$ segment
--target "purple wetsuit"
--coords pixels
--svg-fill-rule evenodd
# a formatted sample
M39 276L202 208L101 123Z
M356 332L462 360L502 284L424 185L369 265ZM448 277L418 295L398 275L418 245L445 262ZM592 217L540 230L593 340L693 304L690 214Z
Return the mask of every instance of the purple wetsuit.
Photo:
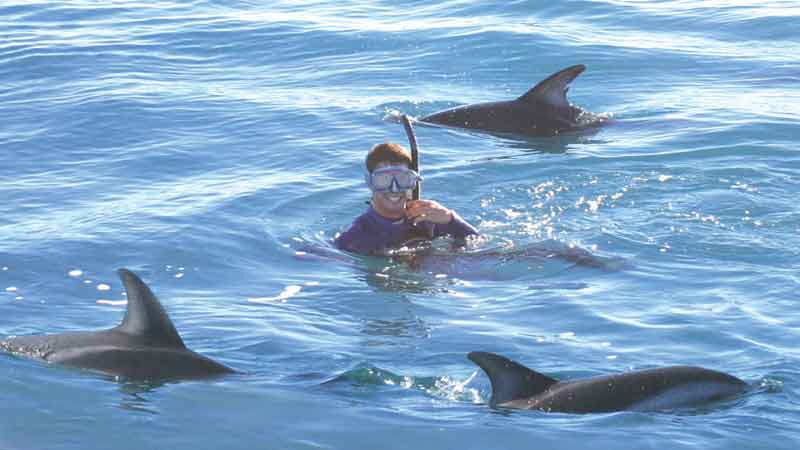
M336 247L342 250L362 254L382 254L388 249L398 247L411 240L420 238L429 239L430 237L427 230L430 226L430 222L421 222L418 226L414 226L407 218L394 221L383 217L371 207L367 211L356 219L350 228L335 239L334 243ZM453 219L447 224L434 224L433 229L433 238L449 235L458 240L463 240L466 236L479 234L477 230L454 212Z

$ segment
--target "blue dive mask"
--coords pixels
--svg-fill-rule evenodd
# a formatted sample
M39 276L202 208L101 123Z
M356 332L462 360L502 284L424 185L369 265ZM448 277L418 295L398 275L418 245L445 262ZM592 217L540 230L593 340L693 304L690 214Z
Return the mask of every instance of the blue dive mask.
M385 167L376 169L372 172L365 175L367 184L373 192L399 192L409 190L413 190L416 186L418 181L422 179L416 172L404 167Z

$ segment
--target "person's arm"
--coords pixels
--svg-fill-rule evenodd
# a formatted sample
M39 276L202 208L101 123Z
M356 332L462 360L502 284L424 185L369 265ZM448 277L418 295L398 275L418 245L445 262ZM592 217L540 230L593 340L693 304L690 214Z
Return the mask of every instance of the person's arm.
M455 239L460 240L465 239L467 236L479 234L478 230L473 226L467 222L459 215L454 211L451 210L452 216L451 221L446 224L440 225L436 225L435 235L445 234L453 236Z
M365 219L362 216L356 219L348 230L341 234L334 240L334 244L338 249L349 252L367 255L383 247L383 244L378 233L369 232Z
M435 201L431 200L412 201L407 203L407 216L415 225L421 222L426 221L435 224L434 231L434 237L446 235L451 235L457 239L464 239L466 236L479 234L476 228L469 224L454 211L447 208Z

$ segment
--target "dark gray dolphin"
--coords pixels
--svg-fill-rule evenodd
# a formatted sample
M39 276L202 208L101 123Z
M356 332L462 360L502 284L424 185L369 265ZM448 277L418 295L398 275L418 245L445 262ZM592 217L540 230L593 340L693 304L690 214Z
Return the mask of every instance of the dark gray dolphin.
M561 133L599 125L607 119L591 113L569 103L566 96L570 83L586 69L585 65L574 65L558 72L542 81L519 98L513 100L466 105L438 112L422 117L419 121L457 127L481 130L497 133L508 133L532 136L552 136Z
M492 386L491 407L497 407L571 413L609 412L626 410L641 411L665 410L695 405L747 391L748 385L740 379L724 373L698 367L677 366L630 372L561 382L541 374L499 355L485 352L470 352L467 357L477 364L488 374Z
M186 347L170 319L158 300L145 283L131 271L121 268L118 273L127 291L127 311L121 324L112 329L100 331L14 337L0 342L0 349L13 353L54 363L96 371L101 373L135 379L197 378L232 373L232 369L190 350Z

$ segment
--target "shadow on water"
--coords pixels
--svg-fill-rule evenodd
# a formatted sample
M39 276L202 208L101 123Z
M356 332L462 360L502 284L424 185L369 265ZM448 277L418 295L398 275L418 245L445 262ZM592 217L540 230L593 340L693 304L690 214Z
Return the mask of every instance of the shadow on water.
M126 411L145 413L152 415L160 414L148 396L154 393L163 386L172 382L168 380L135 381L116 376L73 367L52 364L23 357L0 352L0 356L5 355L26 364L33 364L42 366L48 373L47 377L56 377L78 385L88 386L91 390L97 389L98 382L104 385L102 389L119 392L119 396L115 398L113 406ZM74 380L69 378L74 375Z
M364 327L361 332L366 335L376 337L409 338L426 338L430 336L430 327L421 319L417 317L411 317L407 318L401 318L393 320L381 319L371 319L365 320Z
M167 383L163 381L146 381L140 382L124 381L119 384L119 391L123 396L117 407L121 409L129 411L146 413L156 415L158 412L151 403L146 394L150 394L156 391L160 387L164 386Z
M143 412L150 414L159 414L156 410L149 407L150 403L145 394L153 393L157 389L167 384L169 380L138 381L130 380L121 377L79 368L48 363L11 353L0 351L0 357L6 357L24 364L32 364L41 366L48 371L52 371L58 376L65 374L72 374L88 383L92 383L97 379L104 383L109 382L115 384L122 397L117 407L124 410ZM57 374L60 370L64 374Z
M552 284L541 280L568 270L585 268L611 272L622 270L628 267L627 261L618 257L597 255L583 248L553 240L549 240L510 248L499 247L485 248L461 248L450 246L443 240L438 240L431 244L394 249L383 256L364 256L345 253L325 243L303 244L294 255L301 260L342 264L352 267L367 284L378 290L418 293L447 292L455 282L501 282L535 277L540 281L531 288L545 289ZM585 285L576 285L579 289Z
M595 139L601 127L596 126L548 137L530 137L522 135L491 133L485 133L496 137L508 148L521 150L527 153L544 154L560 154L567 153L569 150L577 145L598 144L606 144L610 142L602 139ZM501 156L495 159L502 159Z

